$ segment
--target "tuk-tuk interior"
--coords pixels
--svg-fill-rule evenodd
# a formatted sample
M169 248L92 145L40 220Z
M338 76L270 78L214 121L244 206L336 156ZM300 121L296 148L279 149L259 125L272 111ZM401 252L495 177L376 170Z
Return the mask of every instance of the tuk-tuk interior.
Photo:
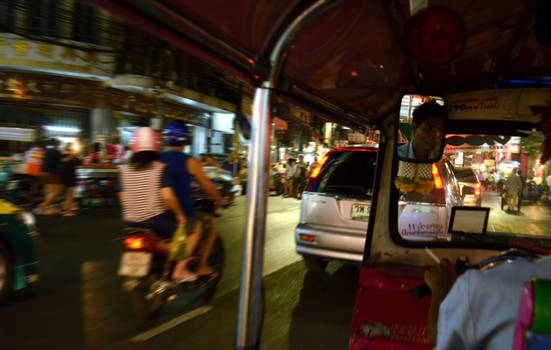
M412 240L400 234L399 221L400 194L393 183L400 163L396 157L399 98L405 90L448 97L449 118L446 130L449 136L490 135L497 137L523 136L535 129L544 131L542 113L531 110L531 106L549 107L549 90L539 88L549 85L550 35L546 19L550 13L545 1L450 1L362 0L336 1L234 1L230 7L219 0L195 2L142 0L138 1L89 0L139 25L152 34L238 77L247 84L256 87L249 166L249 205L245 249L243 253L243 273L237 348L257 347L267 182L270 117L270 98L274 93L285 100L302 106L328 119L360 131L366 126L377 126L384 136L379 146L379 159L364 258L350 339L351 349L386 348L400 349L429 348L426 320L430 298L415 300L408 290L423 282L423 272L433 262L423 248L428 245L438 256L454 260L466 256L473 262L482 261L511 246L548 248L549 242L544 238L546 222L538 223L536 216L521 216L523 233L496 227L491 211L488 232L485 236L451 235L445 230L431 239ZM491 97L496 92L498 111L468 105L482 95ZM515 91L510 88L535 88L529 91ZM482 106L496 99L479 100Z

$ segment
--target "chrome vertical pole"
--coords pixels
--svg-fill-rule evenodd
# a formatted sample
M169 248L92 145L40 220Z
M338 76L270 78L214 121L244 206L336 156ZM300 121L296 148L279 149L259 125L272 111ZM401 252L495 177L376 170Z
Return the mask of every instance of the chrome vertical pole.
M321 14L344 0L318 0L295 19L281 36L271 52L270 59L271 68L268 79L255 90L252 124L252 136L249 153L248 194L247 209L246 230L243 243L240 294L239 301L236 349L258 349L261 330L259 326L262 315L260 316L263 260L268 190L271 125L270 110L271 89L275 88L284 60L284 54L298 34Z
M249 161L248 186L247 192L248 196L247 207L246 233L243 244L242 271L241 277L238 321L239 325L237 340L239 349L256 348L260 330L258 326L260 314L262 274L268 187L271 127L270 108L270 93L269 86L257 87L255 92L252 122L252 138L250 146Z

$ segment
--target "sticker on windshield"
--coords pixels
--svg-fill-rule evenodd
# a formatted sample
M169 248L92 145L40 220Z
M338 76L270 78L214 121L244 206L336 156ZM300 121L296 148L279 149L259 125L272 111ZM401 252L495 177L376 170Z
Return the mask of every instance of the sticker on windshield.
M405 239L414 240L430 240L437 239L445 235L446 229L446 216L445 207L426 204L401 202L399 212L398 226L400 235Z

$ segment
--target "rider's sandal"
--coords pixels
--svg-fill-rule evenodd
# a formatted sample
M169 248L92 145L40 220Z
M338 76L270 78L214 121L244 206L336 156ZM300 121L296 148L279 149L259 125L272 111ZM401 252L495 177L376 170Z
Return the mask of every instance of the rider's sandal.
M198 275L198 278L202 280L203 281L207 282L215 279L221 276L220 275L218 272L214 271L212 273L206 274Z
M199 277L198 275L191 273L181 278L175 279L173 281L179 284L182 283L188 283L196 281Z

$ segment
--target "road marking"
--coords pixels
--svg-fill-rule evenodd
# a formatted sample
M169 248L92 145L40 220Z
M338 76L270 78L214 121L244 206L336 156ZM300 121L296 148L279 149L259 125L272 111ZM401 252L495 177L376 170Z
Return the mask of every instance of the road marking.
M203 306L189 312L150 330L140 334L130 339L130 342L143 342L148 340L179 325L205 313L209 312L214 306Z

